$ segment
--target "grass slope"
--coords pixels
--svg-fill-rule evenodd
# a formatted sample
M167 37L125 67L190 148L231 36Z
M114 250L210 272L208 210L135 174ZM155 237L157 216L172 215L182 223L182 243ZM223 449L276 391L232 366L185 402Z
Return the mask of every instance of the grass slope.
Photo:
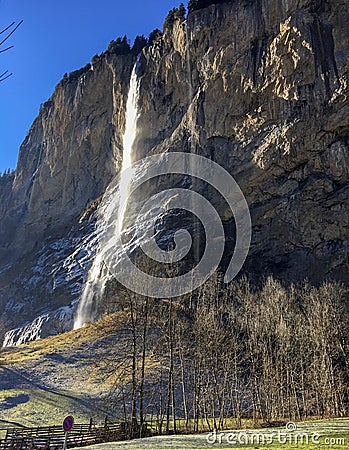
M58 424L68 413L73 414L77 422L88 422L91 416L96 420L104 420L106 413L98 400L108 388L108 381L100 369L94 363L97 359L108 353L115 344L115 333L124 320L122 313L104 318L98 322L82 329L12 348L0 349L0 429L21 425L27 426L50 425Z
M126 319L125 313L117 313L79 330L41 340L17 347L0 350L0 438L5 428L17 426L57 425L68 414L73 414L77 422L88 422L91 416L96 420L104 420L106 412L98 398L110 388L110 381L101 368L93 362L112 352L118 353L117 333L121 330ZM281 444L277 443L262 445L232 445L222 438L222 443L208 444L206 439L208 434L155 437L132 441L103 444L88 448L105 450L118 449L189 449L228 448L261 449L265 448L290 450L296 449L315 450L329 448L336 450L349 448L349 419L299 424L298 432L316 433L320 435L319 444ZM275 429L269 430L260 430L267 438ZM336 440L327 445L326 439ZM344 439L344 444L336 439ZM249 430L242 433L253 433Z

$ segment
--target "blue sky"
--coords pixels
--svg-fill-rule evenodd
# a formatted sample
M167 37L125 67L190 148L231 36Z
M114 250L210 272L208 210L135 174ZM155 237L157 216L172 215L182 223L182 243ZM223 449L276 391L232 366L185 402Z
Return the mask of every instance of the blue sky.
M0 125L0 172L8 168L15 168L19 148L39 110L40 104L46 101L52 94L55 86L65 73L78 69L90 61L92 56L105 50L112 39L127 34L132 41L137 34L147 35L155 28L161 28L168 11L181 1L169 0L125 0L121 1L111 0L0 0L0 25L1 29L14 21L19 22L22 18L24 22L7 44L16 45L14 49L0 55L0 74L7 69L15 74L0 84L0 100L1 104Z

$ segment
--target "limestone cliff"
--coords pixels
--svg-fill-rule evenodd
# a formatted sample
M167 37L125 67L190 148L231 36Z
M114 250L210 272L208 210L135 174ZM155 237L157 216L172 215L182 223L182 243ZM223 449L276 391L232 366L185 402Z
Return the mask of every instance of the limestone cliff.
M78 300L94 248L93 233L93 211L99 198L112 178L119 169L122 158L122 140L125 118L124 112L133 57L129 56L119 57L108 54L96 60L94 64L64 77L49 100L43 106L20 149L17 168L13 175L2 178L0 186L0 253L1 267L0 290L0 308L7 323L13 326L35 318L38 314L46 320L48 314L56 310L59 318L68 314L67 327L71 326L71 303ZM55 320L59 329L63 328L59 320ZM30 328L29 335L34 333Z
M348 282L349 188L349 132L348 89L349 33L347 25L348 0L232 0L192 12L185 21L178 20L165 30L163 37L142 52L138 71L141 76L139 134L136 148L138 158L167 150L192 151L212 158L234 175L250 204L253 226L253 242L244 270L256 274L272 273L289 281L307 277L315 284L328 277ZM89 264L86 249L93 253L93 215L79 221L87 206L99 198L120 166L127 89L134 58L130 56L119 57L106 54L83 73L63 79L50 100L43 107L20 150L18 166L13 177L1 185L0 240L2 269L0 283L0 306L7 316L15 310L11 325L19 325L25 318L32 319L44 310L66 306L77 299ZM38 281L33 272L44 253L49 259L49 267L57 267L53 275L43 263ZM60 274L60 295L55 288L55 272ZM226 228L233 230L230 217L226 217Z

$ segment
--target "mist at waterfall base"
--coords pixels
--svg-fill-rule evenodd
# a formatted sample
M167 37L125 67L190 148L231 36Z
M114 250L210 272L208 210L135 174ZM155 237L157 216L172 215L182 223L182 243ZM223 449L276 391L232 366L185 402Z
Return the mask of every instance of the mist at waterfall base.
M132 169L132 162L133 148L137 133L139 86L139 80L137 74L137 61L132 71L126 109L126 120L125 131L123 139L123 159L121 172L116 184L112 183L108 188L98 212L98 217L96 238L96 254L89 272L88 276L77 311L74 323L74 329L78 329L91 322L95 321L98 316L98 306L104 294L106 285L111 276L108 267L108 256L113 249L117 240L116 238L122 233L129 194L129 188L133 174ZM115 193L115 184L118 188Z

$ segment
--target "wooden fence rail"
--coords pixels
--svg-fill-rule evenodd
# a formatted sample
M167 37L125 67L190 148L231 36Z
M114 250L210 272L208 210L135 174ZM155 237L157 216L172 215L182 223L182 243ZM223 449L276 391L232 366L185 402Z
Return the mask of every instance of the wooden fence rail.
M62 449L65 436L61 426L53 426L49 427L23 428L11 428L7 429L5 440L0 440L0 450L6 450L10 449L21 450L55 450ZM123 423L119 424L107 422L104 426L100 426L84 424L78 424L74 425L72 430L68 433L67 448L79 447L106 442L121 440L131 438L128 432L129 428L128 424Z

